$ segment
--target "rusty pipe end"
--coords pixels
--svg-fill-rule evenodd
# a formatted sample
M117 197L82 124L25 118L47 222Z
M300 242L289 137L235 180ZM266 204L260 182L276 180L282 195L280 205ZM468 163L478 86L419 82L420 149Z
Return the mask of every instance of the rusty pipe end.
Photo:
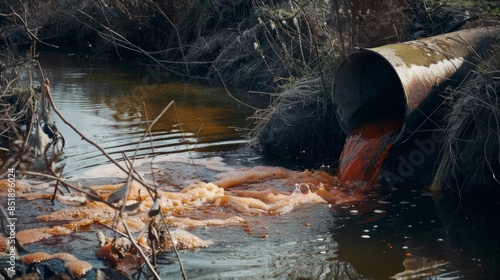
M350 55L340 66L336 75L333 87L333 102L336 114L344 131L348 134L357 126L375 119L386 118L400 119L404 121L407 115L407 105L405 91L397 72L388 60L383 56L377 52L369 49L359 49ZM401 132L404 130L403 126Z

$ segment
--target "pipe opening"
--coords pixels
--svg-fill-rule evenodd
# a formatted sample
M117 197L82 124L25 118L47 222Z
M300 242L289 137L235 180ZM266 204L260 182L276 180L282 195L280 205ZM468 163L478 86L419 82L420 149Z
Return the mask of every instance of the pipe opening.
M349 134L354 128L364 123L370 122L376 119L386 119L388 118L400 120L403 124L406 114L406 98L404 89L398 75L392 65L378 53L368 50L359 50L351 55L342 63L337 72L334 83L333 94L333 102L336 109L336 113L339 118L344 130Z

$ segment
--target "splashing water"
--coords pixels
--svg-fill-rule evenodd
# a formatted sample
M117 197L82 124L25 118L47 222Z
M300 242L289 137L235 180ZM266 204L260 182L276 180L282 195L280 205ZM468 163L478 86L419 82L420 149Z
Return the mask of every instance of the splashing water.
M376 183L381 170L382 163L386 158L390 149L394 144L402 124L400 120L396 119L375 119L370 122L358 126L351 132L346 141L339 161L338 176L341 182L354 181L361 181L371 183Z

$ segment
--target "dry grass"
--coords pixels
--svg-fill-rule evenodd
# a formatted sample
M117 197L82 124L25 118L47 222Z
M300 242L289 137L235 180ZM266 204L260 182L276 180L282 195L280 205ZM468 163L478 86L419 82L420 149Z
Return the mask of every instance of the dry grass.
M476 194L498 192L500 181L500 87L500 66L498 58L492 57L488 62L484 62L461 86L449 93L448 105L452 108L447 118L447 124L436 177L431 188L437 190L443 189L460 194ZM498 53L498 46L495 52Z
M249 145L262 149L266 153L292 159L303 159L310 160L318 157L329 158L339 154L345 136L340 127L331 105L329 94L330 82L324 87L320 77L303 77L302 79L289 83L283 91L279 94L268 108L256 111L252 118L256 122L256 126L250 134L252 140Z
M27 130L30 126L33 114L35 110L36 103L39 98L39 93L38 93L25 87L13 87L15 88L8 89L0 95L0 145L3 147L7 147L12 140L17 139L16 131L22 135L27 136ZM0 88L1 90L6 88Z
M338 31L332 28L331 15L331 4L323 1L311 1L305 4L293 2L271 5L266 4L262 1L255 1L258 8L261 13L258 19L262 36L254 39L254 48L261 60L266 63L268 75L272 75L275 91L279 92L269 107L263 110L259 110L251 117L256 121L256 125L250 135L253 140L250 144L254 146L259 146L263 151L283 157L294 158L310 158L320 154L329 155L332 150L339 146L339 142L334 141L342 137L342 133L331 108L330 92L335 69L337 68L345 48L338 43Z
M34 88L31 81L31 87L24 78L31 75L31 61L27 58L16 58L12 49L8 51L0 55L0 146L6 148L15 140L19 138L26 139L28 138L36 109L36 105L40 96L40 91Z

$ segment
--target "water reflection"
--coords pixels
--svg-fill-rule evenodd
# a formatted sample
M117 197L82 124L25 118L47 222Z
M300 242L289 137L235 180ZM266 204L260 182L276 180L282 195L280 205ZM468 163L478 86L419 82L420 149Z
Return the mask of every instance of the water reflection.
M51 81L51 92L58 108L64 116L88 137L99 144L110 154L117 159L122 159L121 153L131 154L138 147L140 156L155 154L175 153L193 150L202 151L232 149L247 142L242 133L249 124L246 118L253 113L254 109L234 100L223 88L201 86L180 82L168 82L144 85L142 78L148 73L141 72L141 68L122 65L81 65L76 58L68 57L62 54L44 53L39 56L45 74ZM95 148L85 142L56 116L53 112L50 117L57 121L60 129L66 140L65 158L66 172L72 174L92 166L96 166L106 161ZM155 119L171 101L176 102L153 128L152 134L139 146L139 141L146 129L146 121ZM245 92L233 91L232 95L253 106L265 106L266 100Z
M335 238L339 245L339 259L352 264L360 274L377 279L387 279L391 277L395 279L497 279L500 274L499 266L500 260L500 228L494 217L499 210L498 204L489 199L473 200L467 199L459 200L445 196L437 197L418 189L418 185L414 185L410 182L406 182L389 191L382 184L383 200L359 203L355 208L364 210L344 216L344 226L336 231Z

